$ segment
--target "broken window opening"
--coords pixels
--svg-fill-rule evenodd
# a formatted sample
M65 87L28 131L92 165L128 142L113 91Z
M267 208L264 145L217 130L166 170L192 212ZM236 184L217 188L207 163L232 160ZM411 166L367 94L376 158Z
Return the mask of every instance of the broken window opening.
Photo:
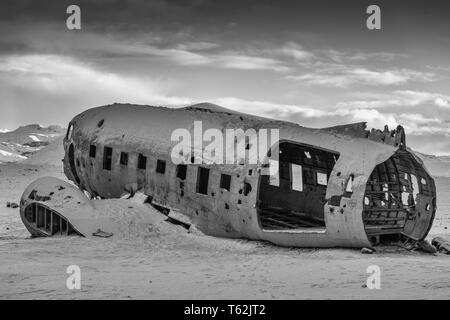
M89 152L89 157L91 158L95 158L96 156L96 146L94 145L90 145Z
M146 170L147 161L147 157L141 154L140 155L139 153L138 158L137 168L142 170Z
M273 186L278 186L280 185L279 168L279 162L275 160L269 159L269 184Z
M349 193L352 193L353 191L353 186L354 176L352 175L351 174L347 182L345 191Z
M74 128L73 124L70 124L68 130L67 129L66 139L68 139L68 140L72 138L73 130L73 126Z
M251 184L247 182L246 183L245 181L244 186L243 192L244 196L247 196L252 190Z
M228 191L230 191L231 183L231 175L225 174L221 174L220 183L220 188L224 189Z
M327 179L327 175L326 173L318 172L317 173L317 183L318 185L327 186L328 182Z
M209 174L209 169L207 168L202 167L198 167L197 182L197 186L196 191L197 193L206 195L208 190Z
M286 162L279 162L279 176L280 180L289 181L290 179L291 174L290 171L290 163Z
M112 156L113 150L111 147L106 147L105 145L104 149L103 162L103 169L106 170L111 171L112 160Z
M302 166L300 165L295 164L291 163L292 183L292 187L291 185L292 190L299 191L303 191L303 179Z
M128 153L124 152L121 152L120 157L120 163L121 165L126 166L128 165Z
M313 170L309 168L305 168L303 172L304 174L304 181L305 185L315 185L316 183L315 179L314 172Z
M180 180L184 180L186 179L187 171L187 165L179 164L178 166L177 164L176 175L177 173L177 178L182 179Z
M49 196L42 196L37 194L37 190L32 190L28 197L29 199L38 201L42 201L44 202L49 200L52 198Z
M407 204L408 205L410 197L410 194L407 192L402 192L401 195L401 200L403 204Z
M166 169L166 162L164 160L160 160L158 159L157 161L156 172L162 174L164 174Z
M414 197L414 199L416 195L420 193L420 191L418 181L416 175L412 174L409 176L411 176L412 190L413 188Z

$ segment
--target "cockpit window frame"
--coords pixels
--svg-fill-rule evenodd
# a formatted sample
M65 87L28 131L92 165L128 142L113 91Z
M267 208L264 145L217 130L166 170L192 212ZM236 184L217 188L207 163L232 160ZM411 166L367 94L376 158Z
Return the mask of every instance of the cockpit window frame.
M74 125L73 123L69 123L69 126L67 130L66 137L67 140L71 139L73 134Z

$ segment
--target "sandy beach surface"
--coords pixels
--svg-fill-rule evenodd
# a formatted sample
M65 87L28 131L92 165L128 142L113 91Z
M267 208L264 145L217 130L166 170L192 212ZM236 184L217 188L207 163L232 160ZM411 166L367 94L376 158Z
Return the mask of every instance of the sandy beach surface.
M450 256L442 254L433 255L417 252L411 252L399 247L378 247L376 253L367 255L355 249L312 249L282 248L264 242L216 238L198 234L187 233L182 227L167 227L170 232L162 232L156 228L147 232L124 232L122 237L88 239L76 236L32 239L20 220L19 210L5 207L7 201L18 202L25 187L36 178L50 175L66 180L62 172L62 168L52 161L46 161L41 152L36 161L0 164L0 299L344 299L450 299ZM428 239L438 235L450 238L450 178L436 178L438 193L438 210L434 226ZM81 271L81 290L69 290L65 284L69 276L66 272L69 265L78 265ZM365 286L368 278L367 268L372 265L378 265L381 271L381 289L370 289Z

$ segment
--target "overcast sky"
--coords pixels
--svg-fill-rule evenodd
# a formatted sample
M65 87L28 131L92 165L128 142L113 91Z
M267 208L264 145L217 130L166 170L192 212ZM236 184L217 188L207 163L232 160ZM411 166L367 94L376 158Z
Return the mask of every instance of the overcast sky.
M382 128L387 123L392 129L399 123L406 128L407 144L419 151L434 154L450 154L450 6L444 1L260 1L167 1L159 0L137 1L61 1L1 0L0 8L0 128L13 129L20 125L32 123L66 125L74 115L90 107L117 102L179 106L208 101L239 111L293 121L308 127L323 127L367 120L370 127ZM66 27L66 8L70 3L81 6L82 29L69 31ZM366 7L377 3L381 8L381 30L367 30L366 25Z

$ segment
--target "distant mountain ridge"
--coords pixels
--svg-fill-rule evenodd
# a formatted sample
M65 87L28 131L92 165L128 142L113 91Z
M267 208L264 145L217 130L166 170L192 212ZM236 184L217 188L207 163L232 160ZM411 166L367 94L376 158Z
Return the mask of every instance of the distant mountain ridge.
M52 142L59 137L63 136L66 130L60 126L54 125L44 127L38 124L29 124L31 125L21 126L15 130L11 131L4 130L0 131L0 163L7 162L14 162L21 161L26 159Z
M431 161L435 160L446 161L450 161L450 155L439 156L426 154L415 151L415 152L422 160Z

